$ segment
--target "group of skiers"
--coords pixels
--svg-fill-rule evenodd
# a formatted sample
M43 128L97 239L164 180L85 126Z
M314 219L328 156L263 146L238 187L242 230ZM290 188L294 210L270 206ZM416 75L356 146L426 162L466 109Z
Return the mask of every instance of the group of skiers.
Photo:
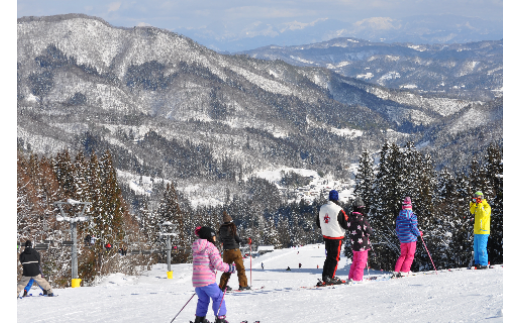
M223 222L218 231L218 239L223 249L222 258L217 245L217 235L214 229L207 227L197 227L195 233L198 238L192 245L193 257L193 268L192 283L198 296L195 323L208 323L206 316L211 300L216 323L227 323L226 316L227 310L224 298L225 292L230 290L227 284L231 274L238 272L239 290L250 290L247 279L241 253L239 247L240 243L252 243L251 238L242 239L238 236L236 227L230 215L223 211ZM370 240L373 231L367 219L363 201L358 197L354 200L351 211L348 215L339 204L339 193L332 189L329 193L329 201L320 207L316 222L322 233L325 245L326 254L320 286L346 283L363 280L363 272L372 246ZM409 272L415 255L417 237L423 234L418 228L417 218L413 211L411 197L404 197L396 223L396 231L401 244L401 253L395 265L393 277L401 277ZM482 192L477 191L470 203L470 213L475 215L474 232L474 254L475 264L478 269L487 268L487 242L490 232L490 206L484 198ZM37 251L31 248L31 242L27 240L25 250L20 256L20 261L23 267L23 276L18 285L17 295L26 286L29 281L34 280L49 296L53 296L51 286L40 274L40 257ZM340 256L342 241L345 237L345 232L349 235L353 256L347 282L335 276ZM223 272L218 285L216 284L216 270Z
M326 250L326 259L323 267L322 280L318 285L326 285L348 283L355 281L362 281L364 269L368 258L368 252L371 248L370 236L374 233L366 217L364 202L358 197L354 200L350 217L339 205L339 193L333 189L329 194L329 201L320 208L316 221L317 226L321 228ZM398 278L408 275L415 256L417 237L423 237L423 232L418 229L417 217L413 211L411 198L407 196L403 199L402 208L396 220L396 232L399 239L401 252L396 262L392 278ZM475 215L474 224L474 262L476 269L486 269L488 264L487 243L490 234L491 210L481 191L476 191L470 203L470 213ZM344 238L344 230L348 233L353 253L353 258L347 281L341 279L335 276L338 262L340 258L341 242Z

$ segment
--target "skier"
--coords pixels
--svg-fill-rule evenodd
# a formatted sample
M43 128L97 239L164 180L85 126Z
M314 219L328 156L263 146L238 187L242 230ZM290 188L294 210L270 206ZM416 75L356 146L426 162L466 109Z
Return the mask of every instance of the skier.
M324 263L322 275L322 284L340 284L344 282L335 275L339 259L340 261L341 242L344 237L344 233L343 229L348 229L347 225L348 217L344 210L338 205L339 193L335 190L331 190L329 193L329 201L320 207L319 213L316 222L317 226L321 229L325 244L326 259Z
M31 278L28 283L24 289L23 297L29 296L28 295L28 293L32 287L34 280L35 279ZM47 295L47 291L45 290L40 286L39 286L42 290L43 291L43 295Z
M347 222L347 225L353 253L353 259L349 273L349 281L362 281L364 270L368 257L368 252L371 248L371 244L369 238L372 233L372 229L365 216L365 207L363 202L360 197L357 197L353 204L353 209Z
M214 302L212 307L215 315L215 323L229 323L225 318L227 313L223 292L216 283L216 270L224 271L230 274L235 273L236 269L233 264L224 263L215 244L216 242L216 233L211 227L197 227L195 233L199 238L192 244L193 256L193 270L192 283L198 296L198 301L196 311L196 318L194 323L210 323L205 317L208 311L210 299Z
M28 293L32 287L33 284L35 279L31 278L28 283L24 289L23 297L25 297L29 294ZM39 267L39 271L41 275L42 278L44 278L44 275L42 271L41 264ZM42 288L42 287L38 285L43 292L43 295L47 295L47 291ZM42 295L41 293L40 295Z
M477 269L487 269L488 261L487 244L490 233L491 207L483 197L483 193L480 191L476 191L470 204L470 213L475 215L474 228L474 262Z
M262 270L264 270L264 265L262 261L261 266Z
M286 270L287 271L291 271L290 267L288 266Z
M228 264L232 264L234 262L237 268L239 284L239 290L250 290L248 283L242 256L239 247L239 243L252 243L251 238L247 239L240 239L237 233L237 229L230 215L225 210L223 213L223 223L219 229L219 240L223 247L223 261ZM226 287L230 276L227 272L221 275L219 286L223 291L225 287L229 291L231 287Z
M303 264L299 263L299 269L301 269L302 265Z
M417 236L421 236L424 234L417 228L417 218L412 209L412 203L410 197L404 197L402 209L399 214L396 221L396 231L400 241L401 253L396 263L394 272L391 278L399 278L403 277L403 274L408 274L415 256Z
M54 296L52 289L50 285L45 279L41 277L40 270L40 256L38 252L32 248L32 242L28 239L25 244L25 250L20 255L19 260L23 267L23 274L21 279L17 287L17 297L31 279L32 278L42 289L46 291L47 295L51 297Z

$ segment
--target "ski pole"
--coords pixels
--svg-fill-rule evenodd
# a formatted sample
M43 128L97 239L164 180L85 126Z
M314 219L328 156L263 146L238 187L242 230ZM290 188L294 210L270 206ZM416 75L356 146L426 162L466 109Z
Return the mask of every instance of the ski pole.
M251 238L250 241L250 245L249 243L250 247L250 285L252 288L252 253L251 249L252 251L251 244Z
M218 308L217 314L216 316L218 317L222 303L224 299L227 288L227 283L226 286L224 289L223 296L219 305L219 310Z
M187 303L186 301L186 303L177 314L172 320L170 323L172 323L178 316L187 305L192 299L196 294L195 292L188 301Z
M430 254L426 246L422 237L422 236L421 234L421 239L426 250L429 256L433 266L435 270L436 274L438 274L435 266L432 259Z

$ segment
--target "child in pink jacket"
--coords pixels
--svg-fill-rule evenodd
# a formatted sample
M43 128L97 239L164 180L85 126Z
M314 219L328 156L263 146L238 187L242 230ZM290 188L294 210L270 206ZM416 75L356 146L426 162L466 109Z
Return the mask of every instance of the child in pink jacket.
M198 300L196 312L196 319L194 323L208 323L205 317L208 311L210 299L214 302L212 307L215 315L215 323L229 323L225 320L227 311L222 291L216 283L216 270L231 273L235 273L236 269L234 265L229 265L223 262L218 249L215 245L216 237L215 231L209 227L197 227L195 233L199 238L192 244L193 256L193 271L192 282L198 296Z

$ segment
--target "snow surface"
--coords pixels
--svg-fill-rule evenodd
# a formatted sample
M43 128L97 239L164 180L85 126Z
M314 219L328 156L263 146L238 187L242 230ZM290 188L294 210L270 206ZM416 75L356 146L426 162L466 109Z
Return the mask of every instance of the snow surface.
M330 131L341 136L349 137L353 138L358 137L363 135L363 131L354 129L346 128L340 129L332 127L330 127Z
M294 249L280 249L253 259L252 264L253 288L265 287L256 291L226 294L227 320L231 323L259 320L263 323L296 322L503 322L503 267L482 271L440 271L438 275L416 276L380 282L369 281L361 284L312 289L300 288L313 286L321 275L325 254L323 245L314 244ZM166 264L159 264L139 276L112 275L101 280L93 287L54 289L58 298L30 297L17 301L17 323L54 322L124 322L128 323L147 322L169 322L195 292L191 282L192 264L172 264L173 280L166 280ZM174 322L187 322L194 319L197 297L195 296ZM351 261L343 256L338 265L337 276L346 279ZM234 289L238 287L237 275L232 275L229 285ZM248 279L250 262L248 257L244 262ZM36 283L30 293L40 293ZM211 309L206 316L213 321ZM265 270L260 269L263 261ZM292 271L285 271L289 265ZM298 269L299 262L303 268Z
M361 74L356 75L356 78L360 78L369 79L373 77L374 76L371 72L367 72L369 73Z

